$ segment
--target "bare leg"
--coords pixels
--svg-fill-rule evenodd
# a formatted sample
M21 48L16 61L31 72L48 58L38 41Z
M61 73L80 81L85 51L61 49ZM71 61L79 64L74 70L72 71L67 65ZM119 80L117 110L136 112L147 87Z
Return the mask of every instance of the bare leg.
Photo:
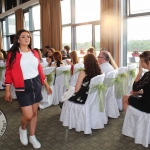
M33 116L32 106L27 106L25 107L21 107L22 113L21 121L22 129L25 130L27 125L27 123L28 125Z
M36 135L35 134L36 127L37 121L37 114L39 103L36 103L32 105L32 110L33 116L30 122L30 136Z
M126 112L127 108L129 104L128 105L128 100L129 96L128 95L124 95L122 99L124 111Z

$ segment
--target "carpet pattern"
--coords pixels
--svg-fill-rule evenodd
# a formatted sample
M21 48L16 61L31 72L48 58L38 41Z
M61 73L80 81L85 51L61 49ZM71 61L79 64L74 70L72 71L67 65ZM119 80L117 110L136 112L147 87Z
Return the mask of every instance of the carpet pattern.
M73 128L72 130L68 130L68 128L62 126L62 124L59 120L59 118L61 110L58 106L51 106L51 107L38 111L38 119L36 136L42 145L41 150L144 150L148 148L144 148L142 145L136 144L134 143L134 139L129 137L127 137L121 134L124 117L124 113L122 112L118 119L113 119L109 118L108 124L106 125L104 129L98 130L93 130L93 131L92 135L86 135L82 132L76 132ZM1 110L6 114L7 120L7 124L8 122L6 133L0 139L0 150L32 150L34 149L31 144L26 145L28 146L24 146L20 143L19 136L19 131L21 112L20 108L16 99L9 103L4 100L4 91L0 91L0 110Z

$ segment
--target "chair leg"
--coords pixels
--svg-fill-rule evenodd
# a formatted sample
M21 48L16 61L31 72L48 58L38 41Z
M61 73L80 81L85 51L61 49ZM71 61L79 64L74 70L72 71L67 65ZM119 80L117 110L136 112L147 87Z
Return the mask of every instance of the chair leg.
M67 141L69 131L69 127L66 127L65 132L65 141Z

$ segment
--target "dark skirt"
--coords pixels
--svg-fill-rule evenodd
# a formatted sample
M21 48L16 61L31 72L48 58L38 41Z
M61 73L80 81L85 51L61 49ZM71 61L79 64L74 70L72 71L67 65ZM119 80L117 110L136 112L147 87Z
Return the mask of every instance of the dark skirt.
M130 105L139 110L147 113L150 113L150 105L148 101L146 101L146 99L141 96L143 95L133 95L129 96L128 102L129 104Z
M34 78L25 80L24 81L25 91L16 91L16 93L17 99L21 107L29 106L39 102L43 99L41 92L41 83L39 75Z

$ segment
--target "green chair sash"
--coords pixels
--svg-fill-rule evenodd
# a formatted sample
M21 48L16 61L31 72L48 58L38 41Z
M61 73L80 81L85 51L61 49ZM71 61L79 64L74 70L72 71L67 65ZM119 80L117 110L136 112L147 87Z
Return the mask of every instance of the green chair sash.
M105 100L106 86L103 84L98 84L100 83L96 84L91 84L89 90L89 94L93 93L97 91L98 94L97 94L99 101L99 111L102 112L104 111L105 104Z
M60 71L61 70L56 70L56 76L60 76L60 75L64 74L64 83L67 90L69 86L69 80L70 74L70 70Z
M136 76L136 67L135 69L129 70L128 73L129 76L128 81L129 85L128 83L129 87L132 87L134 81Z
M2 80L2 73L5 68L6 67L0 67L0 80Z
M49 74L44 76L48 77L47 78L47 81L49 85L51 85L51 81L52 82L54 77L55 71L53 71Z
M75 74L85 69L83 68L74 68L73 74Z

